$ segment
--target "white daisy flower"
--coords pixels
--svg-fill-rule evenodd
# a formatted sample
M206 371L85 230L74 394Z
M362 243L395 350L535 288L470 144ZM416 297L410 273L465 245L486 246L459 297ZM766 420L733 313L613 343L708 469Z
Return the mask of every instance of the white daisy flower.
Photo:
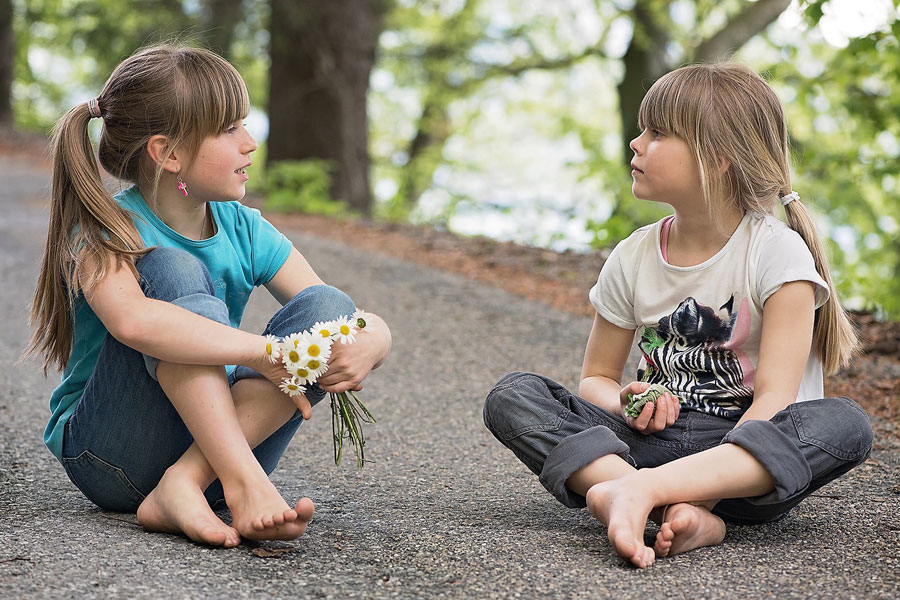
M279 360L281 352L279 346L278 338L270 334L265 336L266 342L266 353L269 361L274 364Z
M358 329L362 329L366 327L367 321L367 313L361 309L357 309L350 318L351 323Z
M286 394L290 396L300 395L306 391L305 388L295 376L290 379L284 379L279 388Z
M294 333L284 339L282 343L282 361L285 367L289 372L293 372L300 367L307 353L309 346L314 343L321 345L317 334L308 331L306 332Z
M305 352L306 360L311 359L317 360L326 363L330 357L332 341L330 338L326 339L315 339L315 336L306 347Z
M337 339L343 344L353 344L357 330L356 330L354 325L350 318L346 317L341 317L336 322L336 331Z
M294 378L305 384L310 384L316 382L316 377L305 365L297 367L294 371L292 371Z
M329 321L327 322L317 322L313 327L311 331L316 334L322 337L320 338L327 339L332 338L336 332L336 321Z
M305 362L305 370L307 370L311 381L315 381L327 371L328 367L327 363L323 360L312 358L308 358Z

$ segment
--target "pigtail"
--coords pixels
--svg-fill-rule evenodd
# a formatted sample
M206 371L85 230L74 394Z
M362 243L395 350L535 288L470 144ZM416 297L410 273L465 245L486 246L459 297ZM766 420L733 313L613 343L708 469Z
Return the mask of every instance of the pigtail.
M817 271L828 285L830 294L826 303L817 310L813 341L814 350L821 361L826 374L830 374L847 365L861 351L857 332L848 315L840 304L830 272L826 253L810 213L797 198L784 205L787 224L801 236L806 243L813 257Z
M143 244L129 214L118 205L103 185L88 132L88 125L91 115L88 104L80 104L69 111L57 122L52 134L53 175L48 233L37 285L32 303L30 316L33 332L26 354L42 354L44 373L52 366L61 369L65 367L73 344L75 299L82 290L89 289L106 275L112 263L117 267L124 260L137 276L133 263L134 256L142 253ZM90 273L84 268L85 264L94 265Z

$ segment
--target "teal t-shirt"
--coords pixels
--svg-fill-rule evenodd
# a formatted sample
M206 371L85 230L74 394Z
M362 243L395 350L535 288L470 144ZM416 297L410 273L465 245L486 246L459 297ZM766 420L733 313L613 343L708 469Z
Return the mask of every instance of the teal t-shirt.
M226 303L232 327L239 326L252 289L269 281L286 261L292 249L291 242L261 216L260 212L236 202L213 202L209 204L217 229L216 235L204 240L193 240L180 235L165 224L150 210L137 187L132 187L114 196L118 203L134 215L133 220L146 247L164 246L184 249L206 265L213 281L216 296ZM100 348L107 334L106 328L83 298L79 297L75 303L73 348L59 386L53 392L50 399L51 417L44 433L44 441L52 453L61 460L64 427L75 408L94 369Z

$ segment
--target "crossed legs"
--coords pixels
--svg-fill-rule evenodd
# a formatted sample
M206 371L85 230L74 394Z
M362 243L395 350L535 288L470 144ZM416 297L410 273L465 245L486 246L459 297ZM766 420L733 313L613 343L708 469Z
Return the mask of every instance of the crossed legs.
M253 539L294 539L304 532L314 512L312 500L303 497L292 509L272 484L251 450L289 420L296 409L292 401L267 380L255 378L239 380L230 390L222 368L161 363L156 370L159 382L195 440L187 450L165 473L157 485L137 509L138 520L148 530L182 533L194 541L217 546L232 547L238 545L242 537ZM217 476L222 484L227 504L232 514L232 525L228 526L218 518L209 506L203 492Z

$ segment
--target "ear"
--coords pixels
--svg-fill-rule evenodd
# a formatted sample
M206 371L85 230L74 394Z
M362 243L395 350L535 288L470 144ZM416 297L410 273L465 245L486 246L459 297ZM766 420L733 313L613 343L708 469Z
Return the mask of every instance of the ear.
M146 147L147 154L153 163L158 165L162 165L163 170L172 173L179 173L184 165L179 161L178 153L170 151L168 138L160 133L151 137L148 141Z
M723 174L727 172L731 165L730 160L724 157L718 157L718 169L720 174Z

